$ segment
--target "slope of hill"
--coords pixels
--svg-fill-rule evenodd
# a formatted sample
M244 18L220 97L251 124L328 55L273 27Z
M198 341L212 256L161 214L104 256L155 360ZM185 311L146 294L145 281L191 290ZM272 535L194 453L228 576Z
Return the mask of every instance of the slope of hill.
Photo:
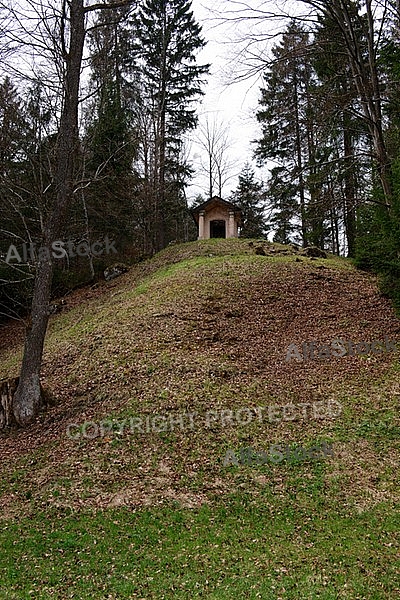
M45 348L43 383L53 393L56 404L43 413L29 430L0 434L1 472L0 504L4 528L0 542L7 551L0 561L0 579L8 584L8 598L44 598L232 598L238 595L250 598L391 598L397 592L394 536L398 528L393 508L398 499L399 369L398 353L388 343L400 341L400 322L370 276L355 270L347 260L334 258L310 260L285 247L265 244L267 256L258 256L246 240L211 240L171 247L113 282L71 295L63 312L52 318ZM291 343L302 352L303 341L329 345L338 338L358 343L386 340L389 351L306 360L287 359ZM2 337L0 377L17 374L22 348L19 333L12 326ZM279 449L269 454L270 445L297 446L308 448L324 442L332 444L333 455L294 462L280 458ZM268 454L266 464L236 464L244 447ZM75 558L80 551L84 566Z

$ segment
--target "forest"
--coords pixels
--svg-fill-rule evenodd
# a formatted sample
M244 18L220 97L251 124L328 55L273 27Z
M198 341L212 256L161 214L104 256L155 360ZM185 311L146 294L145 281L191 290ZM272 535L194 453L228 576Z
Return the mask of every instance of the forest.
M0 600L242 600L393 600L399 597L400 301L400 0L28 0L0 0Z
M171 243L196 240L197 234L186 192L195 170L187 150L187 140L196 134L199 108L212 64L199 64L197 56L207 43L189 0L146 0L140 3L127 0L93 3L80 0L10 2L0 1L0 213L0 319L25 319L27 336L17 404L29 395L34 406L39 402L41 357L52 301L80 285L95 281L112 262L130 265L150 257ZM398 1L309 0L297 3L293 15L282 9L285 3L264 3L254 9L241 2L225 2L227 10L214 18L241 24L256 19L263 33L251 32L236 44L262 78L256 117L260 135L252 143L254 165L246 161L229 199L243 209L242 237L268 238L278 243L317 247L353 259L358 267L378 274L382 291L400 307L400 46L400 18ZM205 147L209 168L210 187L195 202L204 201L213 189L221 191L223 160L218 139L207 132ZM97 255L89 250L107 238L118 251ZM35 253L34 248L61 248L65 245L82 250L75 253ZM268 166L269 175L261 182L254 166ZM256 53L252 43L265 44L266 52ZM19 410L19 423L31 418Z

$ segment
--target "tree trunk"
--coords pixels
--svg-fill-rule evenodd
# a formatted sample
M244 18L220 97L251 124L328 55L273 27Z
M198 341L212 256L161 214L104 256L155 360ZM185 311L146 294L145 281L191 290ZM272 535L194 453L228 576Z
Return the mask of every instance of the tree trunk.
M343 136L344 166L345 170L344 177L344 222L345 226L348 252L348 257L354 257L355 253L356 231L356 208L354 168L354 150L350 128L351 129L348 119L344 112L343 119Z
M85 11L82 0L70 0L70 20L69 27L70 37L69 52L65 55L66 69L64 88L64 96L57 145L54 184L56 192L56 199L44 229L44 245L50 250L52 242L58 239L62 230L73 193L74 160L79 146L78 133L78 109L80 76L85 34ZM35 418L43 401L40 383L40 373L44 343L49 317L49 305L53 273L53 259L49 250L48 255L39 257L33 295L31 325L27 333L19 383L13 402L14 415L19 425L26 426Z
M15 424L15 420L13 408L13 401L15 390L17 389L19 381L19 377L7 379L0 381L0 430L6 427L9 427Z
M168 41L166 12L164 9L163 37L164 35L161 61L160 80L159 119L160 123L159 138L159 167L158 192L159 212L158 235L158 251L164 248L166 243L166 195L165 174L166 152L166 103L167 81L167 54L169 39Z
M208 158L209 162L209 198L210 200L213 196L213 167L212 169L213 155L211 150L210 150Z
M368 49L368 54L366 58L362 49L349 12L341 1L336 0L327 6L326 12L330 13L338 24L342 32L346 46L348 58L354 81L361 103L364 114L365 121L368 127L373 143L382 189L384 194L386 206L390 211L393 194L391 178L391 167L384 138L382 122L382 106L381 89L378 72L377 58L375 49L374 16L371 0L366 0L365 6L366 10L367 26L364 31Z
M295 128L296 142L297 164L299 189L300 203L301 228L302 232L302 241L303 247L308 247L307 225L307 221L305 197L305 187L303 173L302 145L301 141L299 108L298 89L297 75L294 71L293 81L294 87L294 96ZM295 65L294 69L296 69Z

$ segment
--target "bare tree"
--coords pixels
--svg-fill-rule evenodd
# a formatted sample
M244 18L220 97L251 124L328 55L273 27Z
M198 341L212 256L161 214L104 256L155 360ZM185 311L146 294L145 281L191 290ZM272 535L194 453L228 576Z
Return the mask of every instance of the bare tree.
M208 182L208 194L211 199L215 192L222 198L223 189L227 182L237 175L237 162L230 159L228 153L232 143L229 138L229 130L227 126L216 118L211 119L207 116L204 122L199 128L198 143L205 153L205 161L201 160L201 170L207 174Z
M88 15L96 10L113 9L130 2L101 2L86 6L83 0L62 0L60 7L42 1L30 0L22 4L2 2L0 6L0 16L3 20L2 28L5 33L7 50L19 55L27 63L30 57L36 59L44 54L51 59L58 73L56 84L62 91L62 100L55 157L55 166L52 184L55 199L48 213L43 227L44 245L48 248L60 237L67 214L75 193L82 188L76 181L76 164L79 153L78 115L80 82ZM44 343L49 317L49 306L54 265L52 255L48 253L39 253L32 303L31 322L27 332L18 388L13 396L12 412L19 425L26 426L34 419L43 401L40 374ZM50 76L41 83L54 89L54 79ZM27 76L35 80L35 59ZM10 62L8 67L18 74L18 69Z
M344 48L362 109L361 117L368 128L373 144L374 156L378 170L386 207L390 210L393 192L391 181L391 168L384 136L382 109L383 100L382 96L383 84L378 67L378 49L385 31L391 24L398 28L400 4L398 0L366 0L361 4L348 0L302 0L296 3L289 3L284 0L259 3L254 7L251 2L232 0L224 4L223 10L213 11L216 19L221 23L235 24L252 23L252 30L242 34L235 40L236 50L232 61L235 65L233 79L237 81L258 75L270 64L269 43L281 34L288 19L300 21L307 24L316 24L319 14L332 18L341 32ZM366 42L365 47L361 47L359 32L360 27Z
M387 208L390 208L393 193L390 172L390 162L384 138L382 108L383 101L382 96L383 85L381 81L378 66L378 51L383 33L388 23L388 17L394 7L388 0L375 2L371 0L365 0L365 15L358 9L356 15L350 9L349 2L344 0L332 0L328 2L323 2L319 0L301 0L320 12L332 18L339 28L345 44L346 53L363 111L363 116L369 130L373 144L376 161ZM361 47L360 38L357 29L362 30L366 41L366 49Z

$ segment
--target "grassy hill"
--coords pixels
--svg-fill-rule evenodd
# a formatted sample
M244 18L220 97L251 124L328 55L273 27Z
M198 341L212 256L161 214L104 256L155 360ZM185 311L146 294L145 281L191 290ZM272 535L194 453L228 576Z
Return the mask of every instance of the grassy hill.
M43 382L56 399L29 430L0 434L1 477L0 490L0 598L104 598L189 599L193 598L332 599L395 598L399 592L398 534L399 382L399 352L301 360L286 360L289 345L314 341L318 347L340 337L358 343L385 339L400 342L400 322L370 276L355 270L349 261L332 257L312 260L282 246L265 244L266 256L258 256L247 240L209 240L170 247L117 280L71 294L60 314L52 317L45 348ZM243 447L268 453L271 444L309 448L324 442L332 444L333 455L310 460L235 465L225 460L230 449L238 458ZM0 377L17 375L22 353L23 330L15 323L3 329L0 344Z

